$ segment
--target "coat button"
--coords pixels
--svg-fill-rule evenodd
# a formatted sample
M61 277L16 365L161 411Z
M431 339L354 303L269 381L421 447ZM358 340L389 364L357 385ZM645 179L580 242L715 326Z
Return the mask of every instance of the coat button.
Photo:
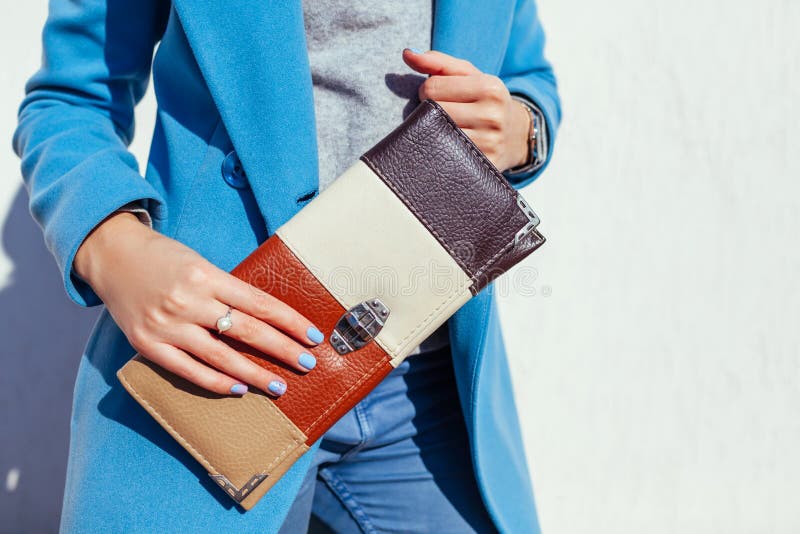
M238 189L244 189L248 187L249 183L243 167L235 151L231 151L226 156L223 161L221 170L223 179L231 186Z

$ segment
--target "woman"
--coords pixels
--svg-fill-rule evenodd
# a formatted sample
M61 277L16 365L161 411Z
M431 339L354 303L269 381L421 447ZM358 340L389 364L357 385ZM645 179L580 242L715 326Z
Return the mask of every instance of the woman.
M227 332L303 373L313 373L315 361L306 348L323 341L321 332L298 312L226 273L414 108L417 97L437 100L486 154L519 187L538 176L547 161L541 152L531 157L529 122L541 116L551 144L560 116L554 76L543 56L544 37L533 0L460 0L372 2L356 8L343 0L267 1L263 0L53 0L44 32L44 65L28 84L14 141L31 199L31 208L61 269L69 296L81 306L105 304L82 358L75 390L69 463L62 519L62 531L218 531L304 532L311 513L338 532L455 532L476 531L537 532L538 528L503 346L490 288L478 295L311 449L251 512L231 505L195 462L123 391L114 374L137 350L152 361L217 394L243 395L251 386L280 396L286 383L232 351L209 333L231 305L233 327ZM133 108L146 89L151 62L159 112L144 180L126 147L133 134Z

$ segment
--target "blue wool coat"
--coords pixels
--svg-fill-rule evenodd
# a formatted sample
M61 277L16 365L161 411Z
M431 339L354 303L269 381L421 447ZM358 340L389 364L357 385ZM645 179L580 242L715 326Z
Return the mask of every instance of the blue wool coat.
M50 0L50 14L43 34L44 56L42 69L29 80L14 141L29 192L31 209L62 272L69 297L82 306L101 304L96 294L70 271L75 252L89 231L117 208L135 199L145 203L157 230L190 246L221 268L230 269L301 208L317 185L317 155L312 92L300 0ZM273 532L278 529L302 480L313 450L303 457L252 511L245 513L231 505L200 468L123 390L114 374L135 352L106 310L96 324L82 358L75 387L70 452L61 530L80 532L140 531L193 532L232 530ZM469 434L476 478L490 514L502 531L528 533L539 531L495 305L490 287L472 300L449 321L455 372ZM500 76L511 91L532 99L543 111L553 140L560 116L554 76L543 55L544 36L533 0L436 0L432 48L469 60L483 71ZM133 135L133 108L145 91L151 65L158 104L156 127L144 180L127 146ZM234 189L224 181L219 170L225 155L235 148L249 177L250 189ZM530 174L518 180L519 187L536 177Z

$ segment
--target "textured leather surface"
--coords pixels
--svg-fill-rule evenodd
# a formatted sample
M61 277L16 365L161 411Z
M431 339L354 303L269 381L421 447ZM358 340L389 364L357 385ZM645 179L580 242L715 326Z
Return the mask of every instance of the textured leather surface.
M392 370L387 353L374 342L353 353L340 356L327 341L336 323L346 310L331 295L282 242L275 234L232 271L234 275L267 292L300 311L325 334L326 341L309 351L317 358L317 366L307 374L292 370L247 346L229 339L227 341L243 354L263 367L280 374L287 381L287 392L273 402L305 434L309 445L316 441L324 432L382 380ZM307 239L314 239L312 234Z
M242 503L243 507L250 508L308 448L305 435L261 392L254 390L242 397L217 395L204 390L137 355L116 374L126 389L211 475L222 474L239 489L255 475L267 473L267 477Z
M428 337L470 298L472 281L448 252L387 185L363 161L357 161L315 199L276 232L287 246L346 309L377 296L391 311L376 340L392 358L392 364L397 365L421 342Z
M270 399L254 387L243 397L212 395L137 355L116 374L124 387L211 475L222 474L239 489L254 475L264 473L270 475L239 503L248 510L264 495L304 452L393 369L386 352L374 342L355 352L342 356L335 352L327 341L310 350L318 360L313 372L303 374L281 365L250 347L223 336L226 342L263 367L280 374L288 384L287 392L278 399ZM303 312L328 338L334 326L345 310L277 237L273 236L234 269L232 274L269 293Z
M473 294L539 247L545 240L540 234L529 238L522 247L513 247L514 235L529 221L516 203L517 193L488 159L456 125L443 109L432 100L422 102L402 124L361 157L408 206L450 253L474 281Z
M317 359L316 369L306 374L295 371L230 338L222 338L251 360L285 378L289 387L284 395L273 401L255 388L242 397L211 395L137 355L117 373L126 390L212 474L222 474L239 489L258 473L270 475L240 503L246 510L253 506L307 448L382 380L417 344L488 283L543 244L544 238L535 230L515 247L514 235L529 222L515 201L518 194L436 103L425 100L403 124L363 156L361 160L234 269L231 273L300 310L326 335L326 342L310 349ZM353 353L339 356L327 341L335 325L349 306L375 296L390 300L393 314L375 341ZM440 267L445 265L451 287L432 300L431 293L387 292L364 275L366 270L385 266L403 271L398 276L408 276L431 259ZM347 291L332 285L329 274L337 267L348 268L356 283Z

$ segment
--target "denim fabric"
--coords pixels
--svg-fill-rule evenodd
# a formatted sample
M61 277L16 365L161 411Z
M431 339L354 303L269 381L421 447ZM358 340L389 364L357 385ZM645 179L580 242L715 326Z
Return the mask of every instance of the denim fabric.
M280 534L299 534L307 532L310 515L337 533L435 532L440 533L496 532L482 502L472 469L467 434L455 384L449 347L440 350L410 357L395 370L369 395L326 433Z

